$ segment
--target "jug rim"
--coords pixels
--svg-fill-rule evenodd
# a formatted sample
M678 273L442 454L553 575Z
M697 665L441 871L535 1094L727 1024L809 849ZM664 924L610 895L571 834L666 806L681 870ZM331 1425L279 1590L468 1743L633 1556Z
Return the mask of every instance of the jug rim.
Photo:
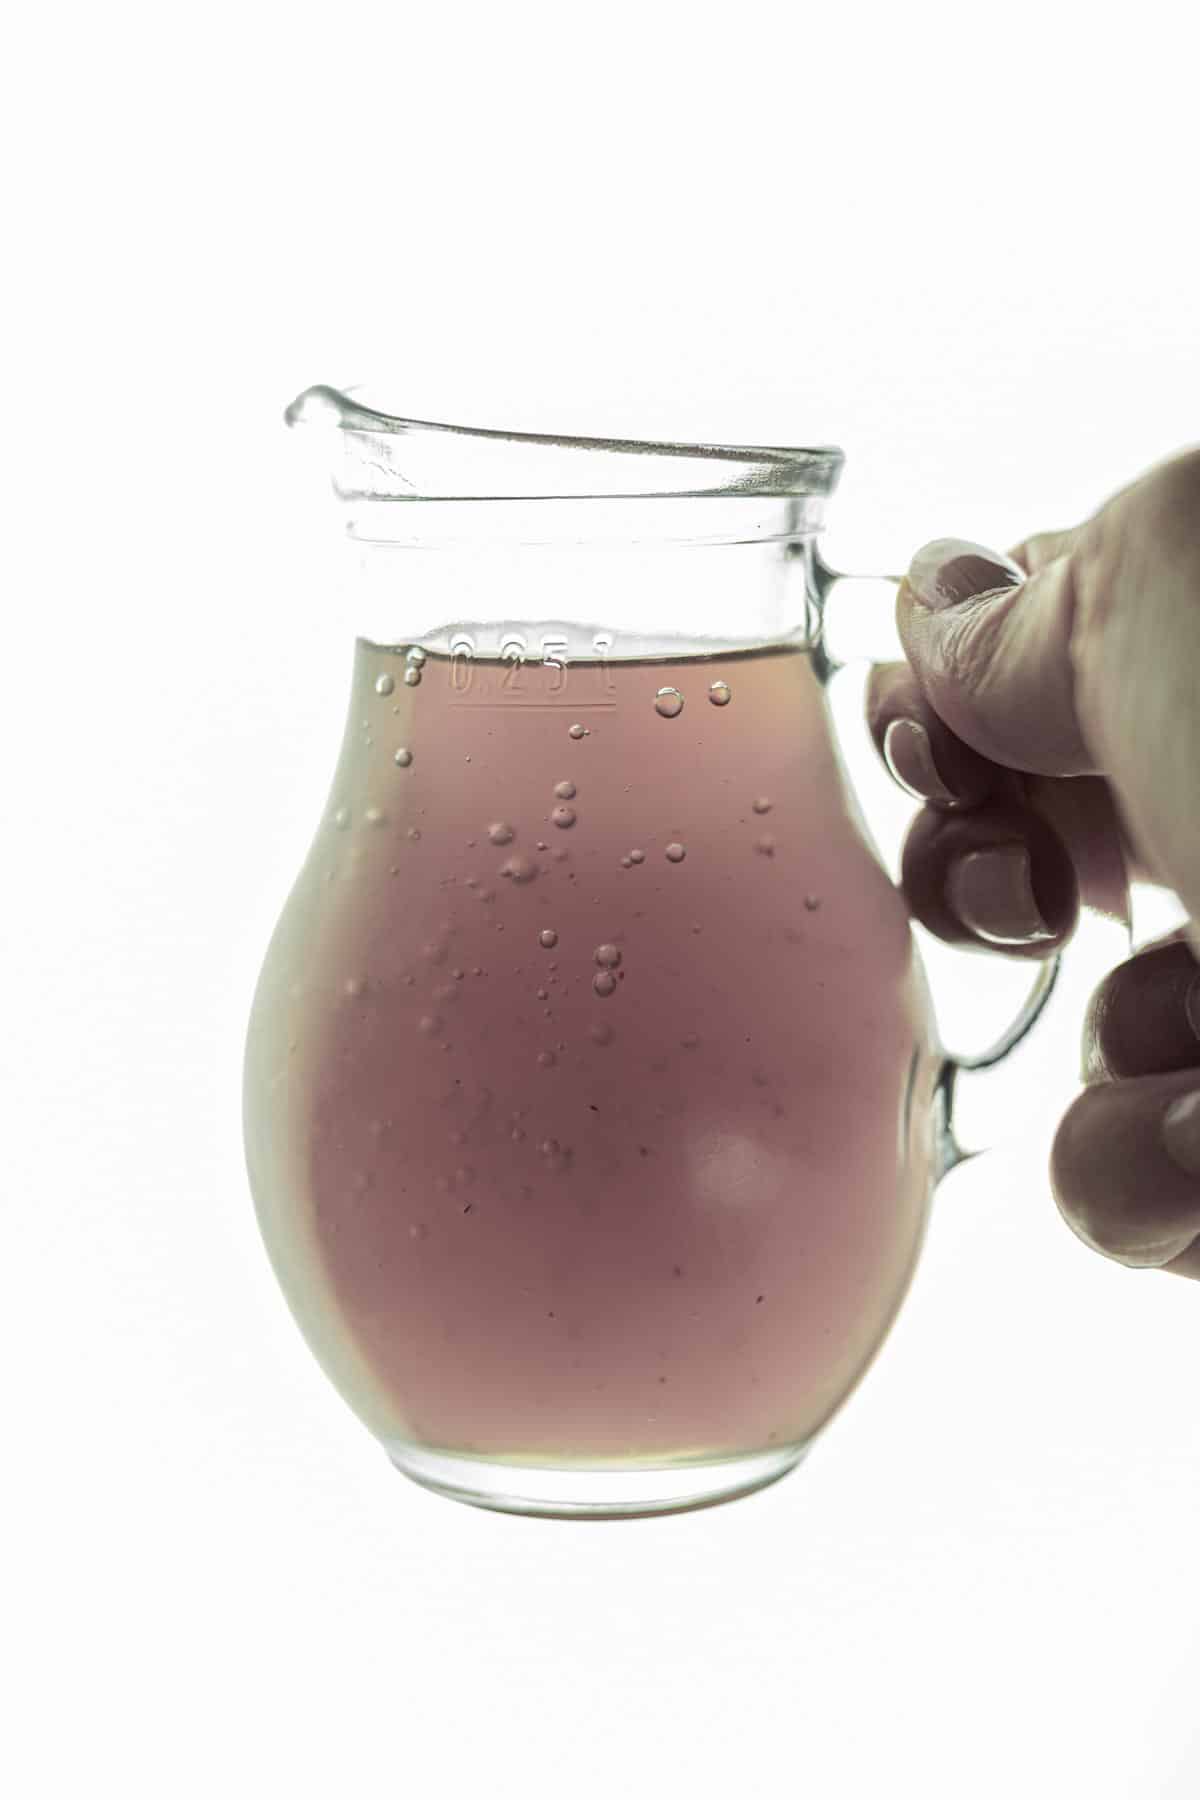
M526 432L413 419L385 411L354 396L361 390L318 384L300 392L283 414L287 426L316 426L339 433L333 444L335 490L343 497L376 501L649 499L730 496L824 497L833 493L846 458L835 445L795 446L744 445Z

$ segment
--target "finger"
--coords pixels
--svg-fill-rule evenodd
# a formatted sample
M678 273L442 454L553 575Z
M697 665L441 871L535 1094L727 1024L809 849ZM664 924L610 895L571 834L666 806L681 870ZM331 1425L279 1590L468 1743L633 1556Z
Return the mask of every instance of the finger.
M1021 775L989 762L954 736L928 705L909 664L878 664L869 678L866 701L867 722L875 743L897 783L916 798L938 809L976 806L985 798L1001 799L1014 809L1027 808L1051 825L1074 861L1082 902L1128 925L1129 913L1125 847L1119 819L1107 784L1098 778L1062 779Z
M960 540L942 539L925 546L914 559L897 595L897 621L904 648L934 711L960 739L989 760L1023 771L1051 775L1096 773L1095 760L1083 737L1076 711L1070 644L1074 608L1073 561L1065 554L1043 564L1030 575L1008 557Z
M1187 943L1192 926L1185 924L1173 928L1157 938L1148 940L1138 946L1135 955L1145 955L1175 943Z
M896 782L914 797L937 806L973 805L1012 779L1010 772L1001 770L959 740L931 708L911 667L906 663L879 664L871 671L866 698L867 721L875 744Z
M1086 1015L1083 1040L1083 1081L1093 1083L1200 1067L1200 966L1186 942L1176 935L1175 940L1148 949L1114 969L1096 989Z
M1083 1241L1107 1256L1133 1267L1168 1267L1181 1274L1200 1275L1196 1249L1200 1233L1200 1093L1195 1070L1100 1084L1086 1089L1069 1108L1056 1135L1050 1167L1055 1198L1067 1222Z
M1083 527L1074 527L1066 530L1049 531L1033 535L1025 539L1009 553L1011 560L1015 562L1028 574L1033 574L1075 547Z
M1128 890L1119 827L1105 783L1089 778L1056 781L1046 778L1013 777L1015 794L1002 790L995 798L1004 808L1004 844L1020 839L1028 853L1035 896L1048 889L1067 898L1062 870L1062 853L1073 863L1079 903L1129 925ZM931 807L932 820L911 828L904 855L904 885L914 911L927 928L951 942L978 941L979 935L957 912L958 897L945 890L952 843L943 837L936 819L949 808ZM1020 911L1001 922L1008 928L1000 931L993 912L990 921L995 936L984 941L1008 950L1022 937ZM1076 919L1068 907L1048 938L1028 940L1054 949L1064 941ZM1005 904L1003 885L991 894L993 905ZM946 904L956 916L949 930L942 919ZM1048 838L1040 826L1049 826L1057 843L1047 852ZM1018 868L1008 879L1024 882L1024 872ZM981 836L990 839L990 826L985 823ZM984 917L975 910L975 923L984 923Z
M1197 1238L1182 1254L1161 1265L1165 1272L1177 1274L1196 1280L1200 1280L1200 1238Z
M925 808L912 823L902 851L901 882L913 914L924 927L948 943L1039 959L1049 956L1069 938L1078 917L1078 885L1072 860L1054 830L1032 811L1010 803L991 801L968 813Z
M1040 776L1022 776L1023 802L1050 825L1067 850L1076 869L1082 903L1128 927L1130 922L1129 879L1123 830L1108 783L1097 777L1052 778Z

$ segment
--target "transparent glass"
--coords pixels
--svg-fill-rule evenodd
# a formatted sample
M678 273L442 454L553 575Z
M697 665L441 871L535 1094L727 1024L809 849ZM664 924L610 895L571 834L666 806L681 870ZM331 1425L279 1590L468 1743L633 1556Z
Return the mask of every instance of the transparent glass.
M876 1354L913 1274L935 1178L955 1158L947 1114L956 1066L941 1051L904 901L878 861L830 730L822 617L832 581L816 543L842 461L839 451L657 445L478 432L401 420L319 387L288 409L332 474L349 553L341 606L356 644L344 742L314 841L272 938L254 1002L245 1061L245 1133L250 1179L265 1242L290 1307L322 1367L404 1474L454 1499L541 1516L618 1517L698 1507L757 1489L793 1468ZM1052 977L1043 973L1016 1023L987 1063L1026 1030Z

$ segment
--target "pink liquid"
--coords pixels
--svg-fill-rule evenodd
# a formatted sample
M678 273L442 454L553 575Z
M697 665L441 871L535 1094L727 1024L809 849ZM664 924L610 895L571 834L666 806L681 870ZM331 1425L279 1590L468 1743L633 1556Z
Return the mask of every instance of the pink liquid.
M902 903L849 818L820 690L805 655L785 650L663 661L516 670L429 658L410 687L404 653L359 643L347 732L329 806L276 933L256 999L247 1063L247 1150L262 1230L293 1310L334 1382L381 1438L511 1459L577 1461L721 1455L806 1441L849 1391L882 1339L911 1275L930 1190L932 1058L925 991Z

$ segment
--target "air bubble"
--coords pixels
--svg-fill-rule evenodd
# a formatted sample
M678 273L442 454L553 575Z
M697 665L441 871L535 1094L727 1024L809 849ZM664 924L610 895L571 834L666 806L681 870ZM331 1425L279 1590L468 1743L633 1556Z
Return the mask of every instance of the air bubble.
M618 968L622 960L622 951L614 944L607 943L598 946L594 952L594 961L600 968L611 969Z
M629 852L630 862L635 865L639 865L645 862L645 852L639 848L635 848Z
M413 645L407 652L406 661L411 665L421 669L427 660L426 653L419 645Z
M376 693L381 696L390 695L394 690L394 680L391 674L385 673L378 676L374 684Z
M333 816L333 821L338 830L345 830L350 822L351 814L349 808L343 805L336 810Z
M632 867L632 858L628 855L624 855L620 860L621 867L628 869Z
M557 1059L554 1051L548 1049L539 1052L537 1059L538 1066L545 1069L555 1066Z
M604 1021L598 1021L590 1027L589 1035L593 1042L602 1046L607 1046L613 1041L615 1034L612 1026Z
M423 1240L428 1236L428 1227L423 1223L410 1225L409 1232L410 1239Z
M539 1145L539 1149L549 1168L556 1173L564 1172L570 1165L572 1151L563 1147L557 1139L547 1138Z
M515 834L513 826L505 821L498 821L488 826L487 833L489 840L493 845L502 846L511 842Z
M776 839L767 833L758 839L755 846L756 851L764 856L773 857L776 849Z
M578 741L586 737L589 733L586 727L579 723L574 723L569 727L568 734L571 739Z
M813 912L819 909L821 905L821 901L820 897L814 894L807 894L804 899L803 903L806 910Z
M374 826L380 826L385 822L386 816L380 808L372 806L367 808L364 816L367 824Z
M365 990L365 980L360 976L354 976L347 979L343 986L346 994L352 997L360 997Z
M558 943L558 933L552 928L545 928L539 934L539 944L546 949L554 949Z
M550 816L554 825L561 829L569 829L575 824L577 816L575 809L565 804L560 804L553 809Z
M595 993L600 997L610 997L617 988L617 977L608 970L601 970L593 979L592 985Z
M394 760L397 766L404 768L411 766L413 759L412 751L406 747L399 747L394 754Z
M754 799L753 803L753 810L756 814L763 815L769 813L772 808L772 801L767 797L761 796Z
M683 711L684 702L683 696L677 688L667 686L658 690L654 701L655 711L664 718L675 718Z
M576 797L577 791L576 785L569 780L563 780L556 784L553 791L558 800L570 800Z
M510 857L502 866L500 872L501 876L518 884L525 884L533 880L538 874L537 864L529 857L519 853Z
M420 666L411 665L405 669L403 679L406 686L413 687L420 685L422 677Z
M673 863L680 863L686 858L686 849L684 845L676 842L666 845L665 854L667 860Z
M418 1030L424 1035L430 1036L436 1035L440 1028L441 1023L436 1015L423 1015L418 1022Z
M730 685L721 679L711 684L708 691L708 697L711 703L716 706L726 706L730 701L732 697Z
M420 829L416 827L409 827L406 833L406 837L412 841L419 841L422 835Z

